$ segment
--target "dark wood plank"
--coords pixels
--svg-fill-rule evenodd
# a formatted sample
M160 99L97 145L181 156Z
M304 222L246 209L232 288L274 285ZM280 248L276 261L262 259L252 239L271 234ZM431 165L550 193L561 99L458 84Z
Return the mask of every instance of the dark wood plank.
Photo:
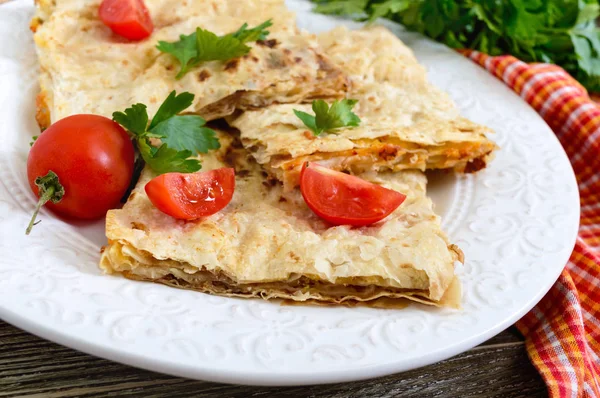
M0 397L26 396L33 397L101 397L105 396L134 397L172 396L185 397L254 397L271 396L294 397L299 396L322 397L410 397L415 396L436 397L546 397L546 389L541 379L527 358L522 338L514 328L508 330L468 352L440 363L412 371L373 380L350 383L314 386L276 388L237 386L182 379L142 370L87 355L36 337L0 321Z

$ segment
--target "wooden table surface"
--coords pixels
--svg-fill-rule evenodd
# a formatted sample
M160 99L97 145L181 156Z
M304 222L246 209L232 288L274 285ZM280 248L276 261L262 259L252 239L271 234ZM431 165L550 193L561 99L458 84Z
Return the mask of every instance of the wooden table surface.
M420 369L386 377L365 381L327 385L292 387L262 387L229 385L183 379L138 369L95 357L46 341L14 327L0 320L0 397L76 397L129 396L152 397L158 396L181 397L344 397L543 397L547 396L546 389L540 377L527 358L523 340L515 328L511 328L472 350L445 361Z

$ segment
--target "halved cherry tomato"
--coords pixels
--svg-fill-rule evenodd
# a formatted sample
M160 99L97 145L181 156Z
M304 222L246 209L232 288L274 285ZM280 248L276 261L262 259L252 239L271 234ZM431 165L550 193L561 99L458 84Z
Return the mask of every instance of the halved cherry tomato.
M113 32L130 40L141 40L150 36L153 30L153 23L147 8L142 0L103 0L99 9L99 16L103 23L110 28Z
M167 173L156 177L146 184L145 190L150 200L160 211L177 219L192 220L211 215L223 209L231 201L235 186L235 172L233 168L221 168L204 172L186 174L182 173Z
M92 219L104 216L108 210L117 206L130 184L134 167L134 147L125 130L115 122L103 116L87 114L80 114L67 117L54 123L39 136L30 150L27 162L28 180L32 190L39 196L39 189L35 182L36 178L45 176L49 171L54 171L65 191L64 197L57 203L48 202L46 206L59 214L80 219Z
M320 217L334 225L365 226L381 220L394 211L407 197L403 194L383 187L364 180L355 176L332 170L314 163L306 162L303 166L300 178L300 187L302 195L309 208Z

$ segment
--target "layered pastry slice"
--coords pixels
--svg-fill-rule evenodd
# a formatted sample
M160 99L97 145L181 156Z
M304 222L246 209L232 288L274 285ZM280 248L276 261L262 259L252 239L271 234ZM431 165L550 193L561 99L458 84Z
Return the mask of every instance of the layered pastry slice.
M230 114L236 109L252 109L274 103L287 103L298 102L318 97L335 98L344 96L348 86L347 78L319 49L315 37L302 32L295 26L295 15L285 8L283 0L199 0L176 2L165 0L145 0L154 24L154 30L150 38L137 42L129 41L111 32L98 17L99 0L38 0L37 12L31 23L41 67L37 120L42 127L66 116L84 112L104 115L105 110L123 109L136 102L147 104L150 113L154 113L162 100L173 90L191 92L196 95L193 106L187 110L210 120ZM248 54L230 60L200 62L178 79L180 64L172 54L160 51L156 48L160 41L174 43L183 35L190 35L200 28L221 36L235 33L246 24L247 29L258 26L269 20L274 24L266 29L269 33L263 40L250 41L244 44L252 48Z
M135 189L122 209L108 211L106 225L108 246L103 249L100 267L108 273L119 273L130 279L155 282L171 286L225 296L275 298L306 302L394 307L408 299L431 305L459 307L460 289L454 273L454 262L463 259L460 250L449 242L440 228L440 219L432 212L432 202L425 196L426 177L418 170L395 173L363 173L360 177L406 194L408 198L396 211L383 220L367 227L331 226L313 214L304 202L298 188L284 192L282 185L269 180L260 167L230 136L220 134L221 149L202 156L203 171L226 166L236 168L236 189L232 200L224 210L196 221L180 221L164 214L154 207L145 193L144 186L154 175L148 170L144 171Z
M297 185L299 172L305 161L316 161L333 169L360 173L368 171L418 169L452 169L462 172L475 172L485 167L496 145L486 137L490 130L461 116L457 108L448 95L428 82L425 71L408 48L393 34L384 27L372 27L355 31L339 28L319 36L319 42L326 53L350 78L352 85L348 98L359 100L353 111L362 119L358 127L341 128L317 138L294 113L294 109L312 114L311 105L275 105L229 118L230 124L240 130L242 143L271 175L284 182L288 187Z

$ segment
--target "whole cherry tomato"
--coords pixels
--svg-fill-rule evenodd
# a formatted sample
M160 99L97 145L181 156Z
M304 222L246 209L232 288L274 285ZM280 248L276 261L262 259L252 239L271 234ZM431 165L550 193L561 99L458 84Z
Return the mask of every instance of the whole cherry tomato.
M94 219L104 216L108 210L118 205L130 184L134 168L134 148L131 140L123 128L113 121L102 116L81 114L67 117L53 124L40 135L31 148L27 162L27 171L29 183L33 192L41 198L39 207L46 203L47 207L61 215L82 219ZM64 195L59 194L64 188Z

